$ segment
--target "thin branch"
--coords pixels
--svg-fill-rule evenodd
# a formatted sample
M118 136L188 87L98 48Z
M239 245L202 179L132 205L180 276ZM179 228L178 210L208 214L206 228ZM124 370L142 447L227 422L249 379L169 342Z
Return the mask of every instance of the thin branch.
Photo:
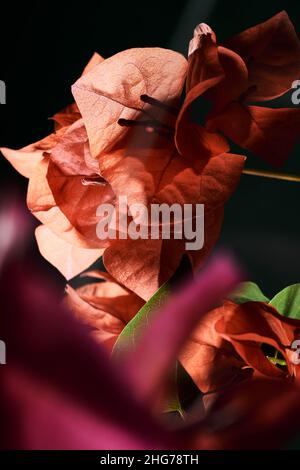
M250 169L245 169L244 168L243 173L249 175L262 177L274 179L287 181L298 182L300 183L300 176L288 174L269 171L264 170Z

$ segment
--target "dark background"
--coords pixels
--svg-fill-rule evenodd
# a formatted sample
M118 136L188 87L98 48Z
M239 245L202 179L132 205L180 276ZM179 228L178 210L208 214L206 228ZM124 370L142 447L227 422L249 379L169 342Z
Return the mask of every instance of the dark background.
M1 7L1 45L0 78L7 83L7 105L0 105L0 146L19 148L43 137L51 131L52 125L48 118L72 101L70 86L78 77L93 52L97 51L105 57L130 47L152 46L169 47L185 53L194 27L199 22L208 22L218 34L219 42L248 27L265 20L283 9L287 10L299 34L300 30L300 0L287 1L273 0L235 1L231 0L117 1L86 1L80 2L53 2L48 1L6 2L5 10ZM244 175L238 190L227 205L224 225L219 244L233 249L248 270L250 278L258 283L268 295L272 295L285 286L300 281L300 218L299 209L300 183L282 182ZM5 160L0 158L1 195L8 190L19 193L24 201L27 182L15 172ZM282 171L300 174L300 142ZM40 265L63 286L63 278L39 255L35 243L32 249ZM248 155L247 167L270 169L252 155ZM290 95L281 99L285 106L291 106Z

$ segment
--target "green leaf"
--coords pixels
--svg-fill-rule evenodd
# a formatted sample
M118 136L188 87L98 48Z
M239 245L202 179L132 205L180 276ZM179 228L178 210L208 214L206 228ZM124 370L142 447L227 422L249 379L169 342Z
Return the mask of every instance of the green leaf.
M132 350L135 346L137 340L156 312L163 306L171 291L171 282L168 281L162 285L143 307L138 312L132 320L123 329L116 342L113 349L113 357L117 357L125 352Z
M164 411L164 413L170 413L175 412L179 413L180 417L183 418L184 418L184 411L181 406L181 404L179 398L178 392L175 389L175 393L171 396L167 405Z
M126 326L122 331L115 344L112 352L113 358L117 359L134 348L138 339L157 311L161 309L166 302L172 290L174 279L162 285L157 291ZM173 381L169 397L164 411L165 413L178 412L182 418L184 413L180 401L178 391L178 368L176 363L175 365L173 375Z
M287 287L278 293L271 299L270 304L281 314L287 317L300 320L300 284L295 284Z
M287 366L286 361L285 359L282 359L274 357L266 356L267 358L272 364L277 365L283 366Z
M269 299L267 298L256 284L252 282L245 282L240 284L236 290L229 296L229 299L238 304L241 304L250 301L264 302L268 303Z

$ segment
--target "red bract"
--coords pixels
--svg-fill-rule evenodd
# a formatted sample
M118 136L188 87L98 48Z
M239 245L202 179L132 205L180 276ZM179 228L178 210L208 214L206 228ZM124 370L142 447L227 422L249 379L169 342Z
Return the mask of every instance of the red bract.
M231 343L239 355L257 374L266 376L283 378L288 377L292 378L299 375L299 366L293 363L294 352L292 348L293 341L300 338L300 321L288 318L281 315L270 305L259 302L249 302L239 305L228 302L223 306L223 317L218 320L215 325L215 329L223 338ZM267 358L262 349L262 345L267 345L272 347L283 355L286 362L286 370L281 370Z
M299 365L293 363L293 359L295 355L292 346L293 341L300 338L300 321L287 318L281 315L270 305L260 302L247 302L240 305L226 300L223 305L205 315L193 332L180 355L180 360L201 391L205 393L223 390L234 385L238 382L255 377L268 377L292 380L299 375ZM286 368L280 368L272 362L272 353L270 360L263 349L267 344L274 354L281 353L286 363Z
M296 421L299 417L299 387L288 383L271 380L255 380L238 386L221 394L211 407L209 412L197 434L196 425L191 432L192 447L220 450L226 449L237 450L252 450L281 449L285 447L287 437L293 435L292 428L298 434Z
M233 346L228 340L224 339L216 329L217 322L222 319L224 312L224 307L219 307L206 314L199 322L189 339L180 353L179 359L182 364L202 393L210 393L220 391L232 386L250 376L252 371L246 365L242 358L236 352Z
M212 104L212 109L206 118L205 125L197 131L201 149L200 154L212 156L219 153L219 148L215 148L216 139L220 139L222 135L259 156L274 166L279 166L285 161L300 133L300 109L286 108L273 109L266 107L250 105L250 103L268 101L277 97L291 89L294 80L298 79L300 74L300 44L298 38L286 12L281 12L270 19L237 35L223 45L218 46L214 32L206 25L200 25L195 29L194 38L191 42L189 62L195 64L202 78L201 82L195 81L191 73L190 80L194 85L187 95L186 105L182 108L177 125L177 145L180 152L184 154L188 116L191 105L200 95L204 95ZM226 147L226 142L223 137L223 146ZM217 84L212 80L217 80Z

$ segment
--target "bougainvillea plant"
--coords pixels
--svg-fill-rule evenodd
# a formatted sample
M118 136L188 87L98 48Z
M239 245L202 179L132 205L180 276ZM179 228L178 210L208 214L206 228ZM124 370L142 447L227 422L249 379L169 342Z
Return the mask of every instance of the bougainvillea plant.
M238 279L230 263L208 270L204 266L220 234L225 204L235 191L246 162L246 156L233 153L232 143L251 152L276 168L283 164L300 135L300 110L296 108L272 108L261 105L286 93L300 76L300 43L290 20L284 11L263 23L248 29L220 45L214 31L206 24L198 24L190 41L187 58L174 51L160 48L140 48L126 50L106 59L95 53L72 89L75 102L53 116L54 128L52 134L19 150L2 148L1 153L28 180L27 207L41 223L34 232L41 254L61 272L68 282L64 302L51 320L51 303L46 307L45 328L32 301L27 302L22 316L17 303L9 310L27 330L36 321L46 339L44 349L33 332L33 341L28 350L29 371L21 352L16 347L14 369L7 374L3 393L12 393L10 406L20 405L20 446L24 447L115 448L223 448L261 446L260 438L267 429L278 428L277 435L264 444L274 447L280 444L280 436L287 436L287 419L296 424L299 413L299 364L297 350L300 340L300 290L298 285L290 286L270 301L254 283L245 283L232 293ZM189 249L187 232L179 232L175 215L168 220L169 236L163 237L164 221L159 221L156 236L152 236L156 221L141 216L141 207L150 213L154 205L190 210L188 218L197 226L199 219L198 206L203 206L203 243L199 249ZM98 228L106 223L108 234L114 222L121 220L129 224L140 222L134 236L125 236L119 225L112 237L100 237ZM52 369L50 357L57 340L70 375L63 377ZM171 432L161 423L157 410L166 420L171 412L186 420L186 430L182 433L182 423ZM36 435L27 430L40 425L43 412L53 416L47 433ZM79 331L87 329L82 338L82 372L70 365L72 354L79 355L76 342L81 342ZM17 271L24 299L29 291L38 297L33 280L24 284ZM107 385L98 403L96 391L101 387L96 371L99 364ZM190 285L176 296L178 283L188 274ZM144 417L144 426L129 420L130 410ZM14 330L10 318L2 322L9 338ZM7 440L7 447L18 445L12 428ZM43 369L34 354L42 352L48 361ZM27 409L37 407L31 422L26 424ZM223 423L224 413L231 413L232 425L228 427ZM24 401L22 407L15 388L24 389ZM249 397L254 393L259 398L255 411ZM62 318L68 309L78 320ZM72 280L79 275L84 284L79 287ZM103 268L90 267L102 257ZM58 424L62 434L55 437L54 429ZM41 391L47 398L44 404L38 397ZM190 413L196 402L199 415ZM125 198L129 211L125 213L122 202ZM53 387L64 393L53 396ZM128 399L128 412L121 407ZM84 357L90 364L84 372ZM62 326L58 333L53 321ZM110 207L114 214L107 218ZM205 112L197 114L202 105ZM112 362L107 361L107 350Z

